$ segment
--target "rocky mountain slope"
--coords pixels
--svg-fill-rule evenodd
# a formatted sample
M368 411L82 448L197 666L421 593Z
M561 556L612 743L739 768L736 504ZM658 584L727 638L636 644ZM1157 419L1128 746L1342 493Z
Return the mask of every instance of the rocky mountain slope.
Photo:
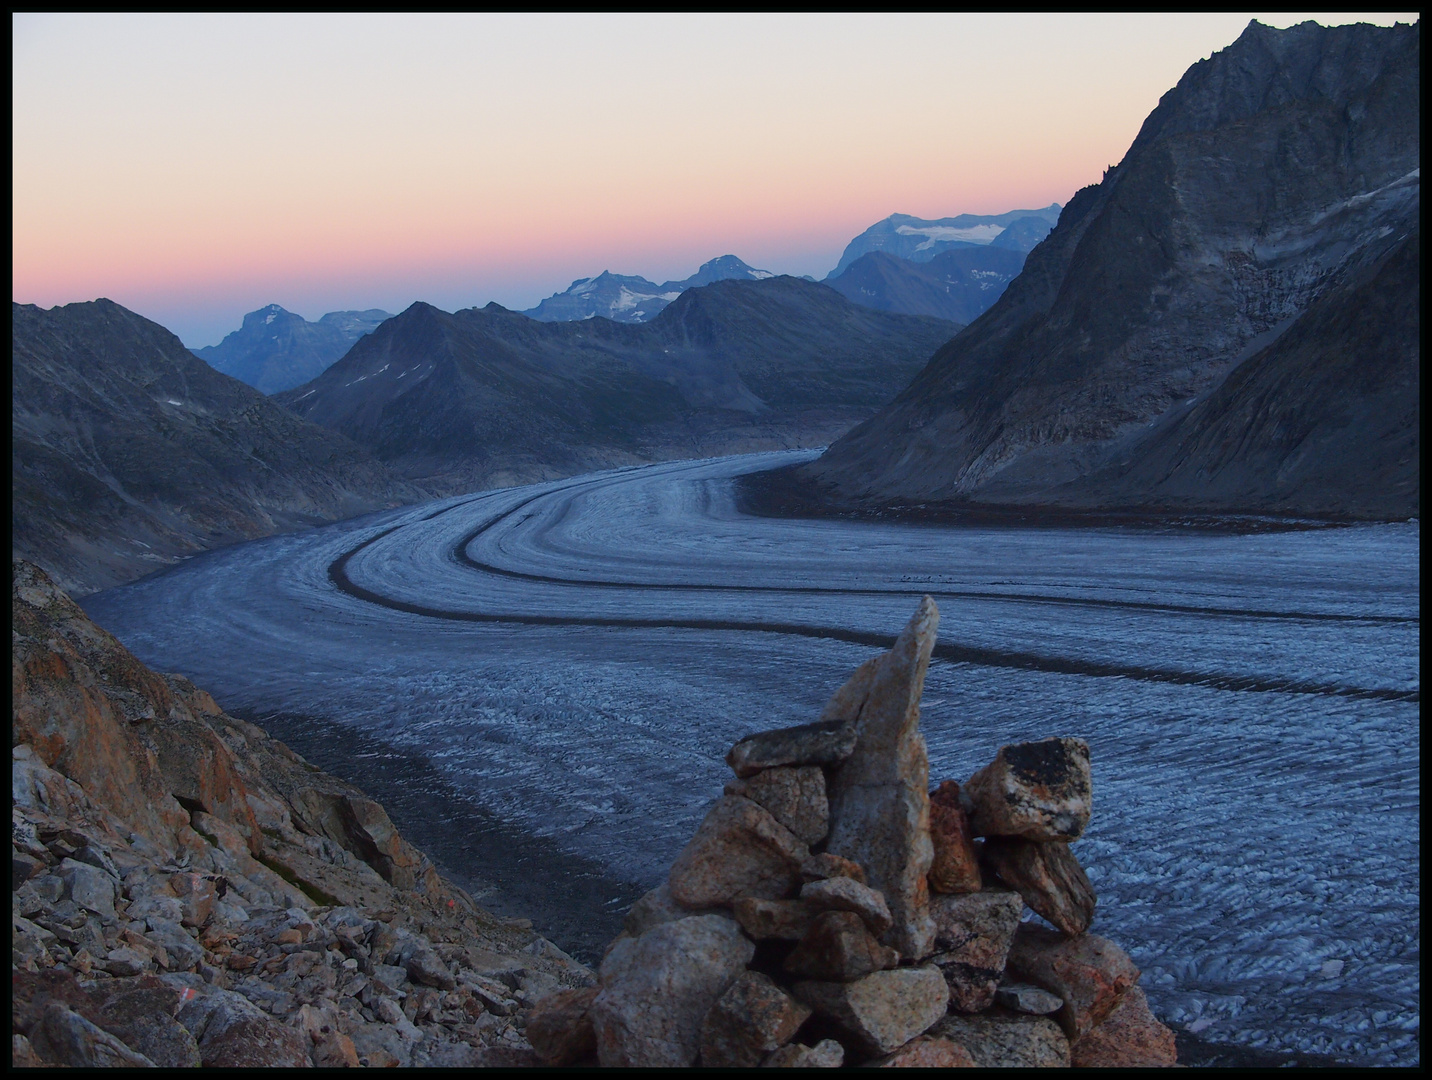
M599 316L619 322L645 322L652 319L685 290L723 280L761 280L774 276L771 272L752 268L734 255L725 255L704 263L695 274L681 281L672 280L659 285L639 276L613 275L608 270L593 278L578 279L565 291L551 296L523 314L540 321L576 321Z
M576 322L539 322L494 305L450 314L420 303L386 323L316 380L275 398L303 417L344 434L429 490L449 492L550 478L618 464L758 449L821 445L888 400L958 327L937 319L882 313L852 304L830 288L787 276L757 281L723 281L686 291L650 323L631 325L600 318Z
M179 677L153 673L95 624L35 566L17 561L12 567L13 687L12 748L12 1033L14 1065L219 1067L537 1064L523 1031L531 1004L549 994L592 984L592 973L517 920L499 919L481 910L398 833L382 807L342 781L319 771L257 727L224 714L208 694Z
M1420 28L1304 24L1280 31L1254 22L1233 45L1191 68L1149 117L1125 158L1098 185L1079 192L996 305L944 348L886 410L855 429L797 476L839 505L938 501L1383 517L1419 513L1417 390L1419 341L1416 225L1420 206ZM1373 299L1386 321L1369 320Z
M940 219L925 219L903 214L894 214L867 229L848 244L835 268L827 277L827 281L840 277L860 256L877 251L915 262L928 261L944 251L960 247L993 245L1027 253L1045 236L1058 220L1061 207L1056 203L1039 210L1015 210L995 215L964 214Z
M1024 265L1025 252L991 245L951 247L925 262L914 262L877 250L857 258L840 276L824 282L853 302L882 311L931 316L962 324L971 323L992 306Z
M80 594L136 578L192 553L231 542L416 500L422 495L344 437L301 420L254 389L200 362L167 330L105 299L46 310L16 303L12 309L12 549L46 567L64 587Z
M378 309L330 312L313 323L274 304L245 315L241 328L225 336L221 344L193 350L195 354L216 369L270 395L311 380L339 358L361 337L392 316Z

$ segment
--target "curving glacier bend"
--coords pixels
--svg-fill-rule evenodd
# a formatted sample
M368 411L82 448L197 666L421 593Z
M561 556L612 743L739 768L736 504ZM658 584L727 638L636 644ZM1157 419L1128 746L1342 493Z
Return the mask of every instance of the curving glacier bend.
M1209 1040L1407 1065L1419 1061L1419 524L1238 535L1158 529L1016 529L745 517L736 507L733 477L810 456L801 452L661 464L455 498L211 552L153 577L85 599L85 609L150 665L188 675L229 709L264 718L308 717L422 763L453 797L641 888L654 884L728 777L723 753L742 733L809 720L853 667L891 640L924 592L941 606L940 642L926 685L923 715L933 778L966 778L1004 743L1062 733L1087 738L1093 753L1096 812L1076 851L1101 895L1094 928L1129 948L1157 1013ZM434 849L441 822L394 813L418 846ZM567 937L608 913L573 892ZM447 836L443 866L463 881L462 843ZM564 926L541 927L560 943Z

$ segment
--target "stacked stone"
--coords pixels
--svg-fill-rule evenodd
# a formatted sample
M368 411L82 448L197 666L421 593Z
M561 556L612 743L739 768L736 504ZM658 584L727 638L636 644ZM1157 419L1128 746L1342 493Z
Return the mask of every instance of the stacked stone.
M1173 1064L1172 1034L1148 1013L1131 960L1114 944L1088 933L1095 895L1069 848L1090 820L1089 747L1075 738L1007 746L963 787L949 780L930 793L926 749L918 728L920 698L939 617L927 596L890 651L861 665L812 724L748 736L726 758L736 776L673 864L666 882L636 902L603 960L597 987L554 993L534 1006L525 1034L547 1064L618 1066L1033 1066ZM1060 929L1047 931L1021 921L1025 904Z

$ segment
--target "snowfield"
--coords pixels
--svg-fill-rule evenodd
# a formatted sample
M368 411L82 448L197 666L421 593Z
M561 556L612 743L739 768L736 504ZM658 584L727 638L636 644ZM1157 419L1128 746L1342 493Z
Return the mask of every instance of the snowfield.
M609 868L616 879L653 886L729 777L722 755L736 738L755 730L809 721L856 664L891 642L923 592L936 597L942 622L922 708L933 779L966 779L1005 743L1062 734L1087 739L1094 759L1094 820L1075 850L1101 896L1094 927L1130 950L1156 1013L1210 1041L1350 1056L1367 1063L1411 1065L1419 1061L1419 527L1416 523L1249 535L1156 529L1016 529L748 518L736 509L732 477L812 455L798 452L661 464L455 498L220 550L83 602L92 616L153 667L185 673L232 711L314 717L421 760L486 815ZM443 823L393 815L420 847L435 845Z

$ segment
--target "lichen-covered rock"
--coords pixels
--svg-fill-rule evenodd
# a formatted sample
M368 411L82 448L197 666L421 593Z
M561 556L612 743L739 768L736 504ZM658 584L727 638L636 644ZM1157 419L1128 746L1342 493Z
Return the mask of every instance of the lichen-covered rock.
M750 777L766 769L789 765L833 765L847 758L855 746L856 736L851 724L841 721L818 721L813 723L757 733L739 740L728 753L726 760L738 777Z
M51 1002L44 1009L37 1024L30 1030L28 1038L35 1053L47 1063L79 1068L154 1067L155 1063L145 1056L133 1050L117 1037L105 1031L79 1013L58 1002Z
M953 1013L936 1023L929 1033L933 1036L948 1038L965 1048L979 1068L999 1068L1069 1067L1071 1062L1069 1042L1058 1024L1044 1017L992 1014L965 1015Z
M854 982L805 981L794 984L792 994L838 1025L867 1054L889 1054L932 1027L946 1012L948 992L944 978L935 967L921 967L879 971Z
M764 770L747 779L734 781L726 786L725 794L745 797L762 806L804 843L814 845L827 835L829 811L824 773L818 765L777 767Z
M206 1067L233 1068L312 1067L308 1052L308 1039L299 1031L278 1022L238 993L211 987L207 991L180 1006L176 1019L188 1030L198 1044L202 1063Z
M594 1026L599 1062L606 1067L688 1067L695 1062L700 1046L701 1025L708 1011L743 971L756 950L733 921L713 914L659 924L637 938L622 940L609 952L600 970L601 989L588 1010Z
M867 1067L890 1068L900 1067L923 1068L975 1067L975 1061L966 1049L950 1039L925 1035L915 1039L891 1054L868 1062Z
M752 897L742 897L732 904L732 913L747 935L755 941L774 940L799 941L808 933L819 909L801 900L768 900Z
M877 891L848 877L835 877L802 885L800 898L818 909L847 911L857 914L877 937L885 933L891 925L892 918L884 897Z
M983 844L983 856L989 869L1003 882L1018 891L1030 908L1066 933L1072 935L1084 933L1092 922L1097 902L1095 891L1068 844L1004 838L990 838Z
M852 981L873 972L895 967L900 959L897 951L881 944L873 937L860 917L850 911L825 911L815 918L809 931L784 962L784 970L797 978L825 980Z
M959 895L937 895L932 898L931 911L936 923L936 954L931 958L945 976L950 989L951 1007L959 1012L978 1012L990 1006L1005 968L1006 959L1025 905L1017 893L1001 889L991 889L978 893Z
M946 780L930 796L930 832L934 855L928 877L930 889L933 893L958 894L978 892L982 886L978 855L967 815L961 804L959 784Z
M850 756L832 770L828 790L831 808L831 828L826 851L855 861L865 870L868 883L884 895L892 916L892 925L881 940L912 960L929 954L935 932L928 911L928 872L934 855L929 835L928 759L924 740L919 731L919 703L938 624L938 612L932 599L926 596L890 651L879 658L870 679L870 688L856 722L857 742Z
M1086 742L1073 738L1053 738L1001 747L994 761L974 774L963 788L971 806L971 826L976 836L1017 836L1032 840L1071 841L1080 837L1090 818L1092 789L1089 748Z
M1071 1045L1072 1062L1075 1067L1099 1068L1170 1067L1178 1063L1174 1033L1153 1016L1142 990L1136 984L1124 992L1113 1009L1103 1021Z
M1063 999L1064 1005L1054 1016L1071 1041L1078 1040L1103 1021L1112 1011L1120 998L1138 979L1140 973L1124 950L1109 940L1093 934L1071 937L1026 923L1018 929L1008 957L1007 970L1012 976L1045 988Z
M866 884L864 870L854 861L826 852L811 855L803 862L800 871L803 881L816 881L839 877L850 878L862 884Z
M814 1047L801 1044L791 1044L777 1050L763 1063L763 1067L788 1068L840 1068L844 1062L844 1048L836 1041L831 1039L820 1040Z
M792 998L768 977L756 972L747 971L737 978L706 1015L701 1028L700 1047L700 1064L709 1067L747 1068L759 1065L767 1055L788 1043L811 1013L810 1008Z
M739 796L723 796L709 812L697 832L673 863L668 876L669 893L679 904L694 909L728 904L745 895L777 900L792 895L800 885L799 867L809 855L808 847L760 805Z
M524 1034L540 1058L549 1066L571 1066L596 1056L596 1034L590 1015L590 1007L599 992L596 987L557 991L540 999L533 1007L528 1016Z

